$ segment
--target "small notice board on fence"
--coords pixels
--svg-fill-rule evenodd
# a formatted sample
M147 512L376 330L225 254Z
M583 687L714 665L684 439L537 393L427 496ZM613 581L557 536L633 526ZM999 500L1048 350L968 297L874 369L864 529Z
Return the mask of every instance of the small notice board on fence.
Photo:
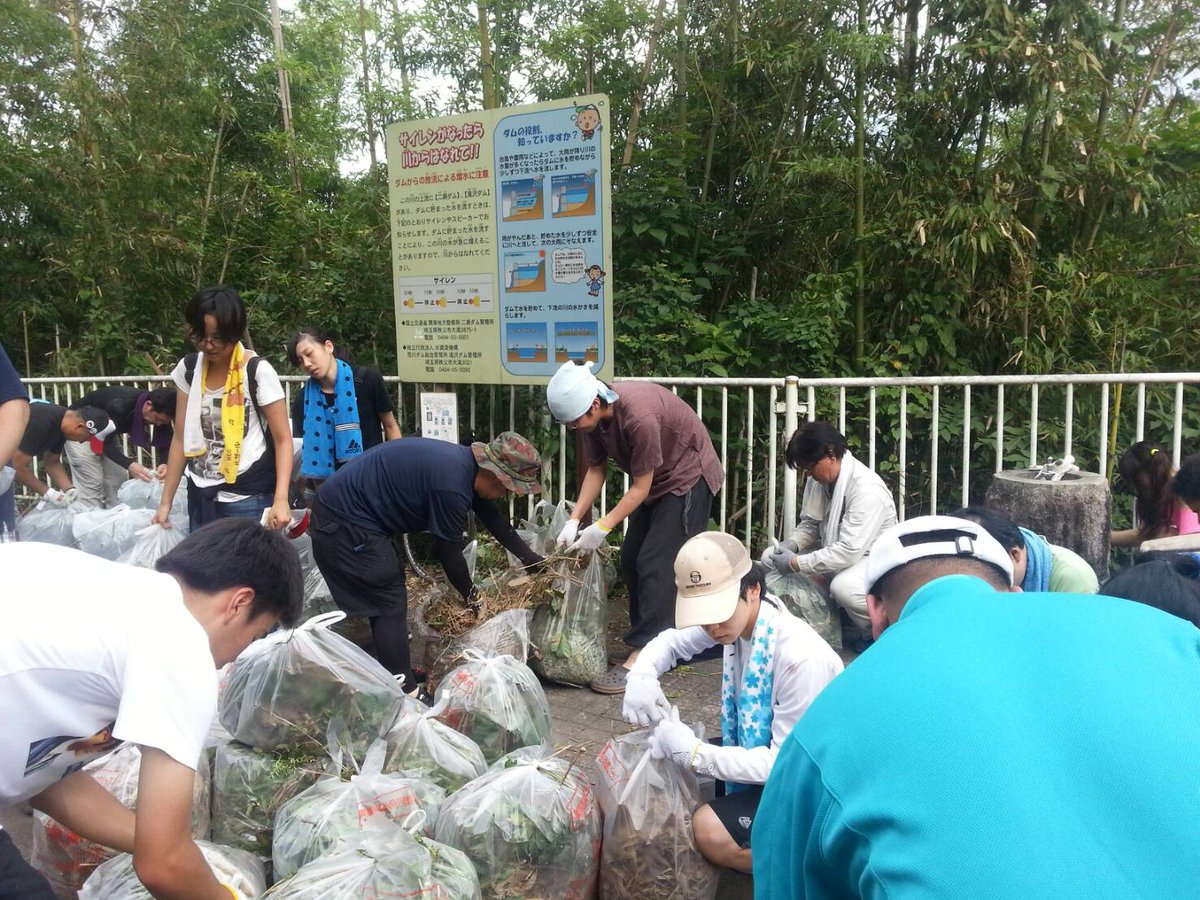
M455 393L427 392L420 393L421 437L456 443L459 439L457 412L457 398Z
M399 374L404 381L464 383L545 383L563 362L593 360L598 375L610 379L613 365L609 119L609 101L604 94L395 124L386 132Z

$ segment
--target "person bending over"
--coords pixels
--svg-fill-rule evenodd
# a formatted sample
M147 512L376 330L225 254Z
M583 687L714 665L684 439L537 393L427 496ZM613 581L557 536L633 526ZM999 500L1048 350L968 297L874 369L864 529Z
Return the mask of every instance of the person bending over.
M1025 592L1045 592L1096 593L1098 586L1097 574L1084 559L1068 548L1050 544L1044 537L1016 524L1005 512L981 506L968 506L949 514L981 524L1008 552L1013 562L1014 582Z

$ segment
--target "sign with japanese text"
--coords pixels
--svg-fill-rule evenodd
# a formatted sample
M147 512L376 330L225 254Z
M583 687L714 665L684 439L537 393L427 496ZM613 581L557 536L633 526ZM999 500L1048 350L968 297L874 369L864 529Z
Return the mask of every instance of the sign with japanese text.
M404 381L463 383L544 383L565 360L592 360L600 377L612 376L610 160L607 134L609 105L605 94L394 124L386 130L399 374Z

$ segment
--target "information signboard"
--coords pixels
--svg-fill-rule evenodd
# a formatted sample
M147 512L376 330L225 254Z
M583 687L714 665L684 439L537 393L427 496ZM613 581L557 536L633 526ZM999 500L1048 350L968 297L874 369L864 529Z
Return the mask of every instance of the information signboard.
M390 125L387 142L399 375L405 381L463 383L544 383L565 360L592 360L600 377L612 377L612 347L610 169L607 96L591 96Z

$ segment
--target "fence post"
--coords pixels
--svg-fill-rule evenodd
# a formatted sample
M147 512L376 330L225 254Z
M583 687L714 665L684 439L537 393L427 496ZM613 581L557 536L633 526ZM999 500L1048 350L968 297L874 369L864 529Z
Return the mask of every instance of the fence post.
M783 470L783 508L782 512L783 522L782 537L787 538L795 528L797 520L796 501L796 471L785 464ZM798 388L799 380L797 376L787 376L785 383L785 416L784 427L785 441L790 439L798 426Z

